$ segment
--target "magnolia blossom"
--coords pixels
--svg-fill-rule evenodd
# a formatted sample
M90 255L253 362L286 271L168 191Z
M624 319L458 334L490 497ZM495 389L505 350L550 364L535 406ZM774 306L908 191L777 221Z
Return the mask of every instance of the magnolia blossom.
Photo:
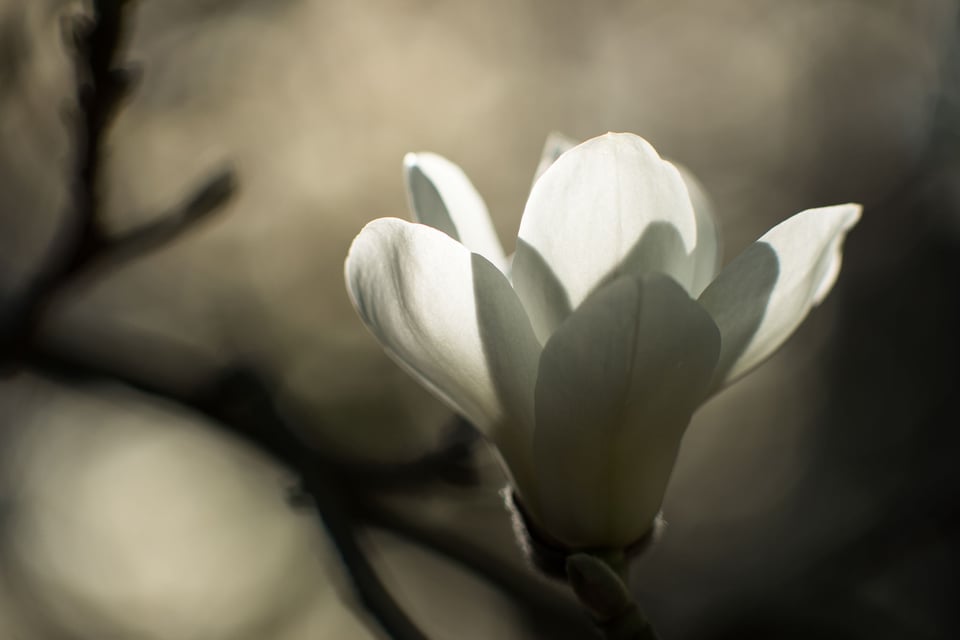
M806 210L777 225L720 271L717 229L702 192L691 178L660 157L649 143L633 134L606 134L565 151L536 178L523 214L513 260L509 261L496 237L484 202L459 167L432 153L409 154L404 163L415 223L389 217L370 222L356 238L345 263L347 287L361 318L390 354L415 377L484 432L497 448L526 512L538 529L570 548L626 547L648 533L660 508L682 436L696 408L712 394L757 365L785 341L811 309L829 292L839 272L843 235L859 220L860 206L849 204Z

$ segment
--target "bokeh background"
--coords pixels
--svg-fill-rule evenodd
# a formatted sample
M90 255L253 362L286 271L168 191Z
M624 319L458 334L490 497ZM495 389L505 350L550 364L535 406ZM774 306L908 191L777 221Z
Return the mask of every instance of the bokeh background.
M953 0L512 0L372 0L146 0L131 7L122 55L139 79L107 131L99 185L101 222L117 237L162 217L225 165L235 168L238 191L222 210L155 251L72 280L56 291L36 325L36 354L5 368L0 384L0 639L230 640L388 637L357 596L339 534L342 512L320 517L290 498L303 464L331 464L371 495L385 516L350 537L397 603L431 638L590 638L563 589L543 581L524 565L499 498L500 474L482 445L471 454L479 484L467 485L444 475L395 484L389 470L405 469L449 442L453 417L387 360L356 318L343 289L342 265L348 244L366 221L386 215L407 216L400 161L407 150L434 150L461 164L487 200L503 242L510 250L543 141L552 130L583 139L611 130L637 132L698 175L715 202L728 259L778 221L804 208L851 201L864 203L864 217L847 241L843 271L834 292L775 357L699 411L685 439L665 504L667 535L634 565L631 586L664 638L952 638L960 636L960 423L956 393L960 379L960 6ZM38 275L70 242L77 83L63 21L91 8L69 0L2 0L0 7L0 300L5 320ZM353 482L331 482L332 505L352 501Z

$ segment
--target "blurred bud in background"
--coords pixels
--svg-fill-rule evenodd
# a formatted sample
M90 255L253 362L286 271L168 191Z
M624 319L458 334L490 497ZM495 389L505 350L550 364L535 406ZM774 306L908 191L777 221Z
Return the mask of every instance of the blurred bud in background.
M71 637L173 640L190 637L306 639L312 637L375 638L355 608L338 556L311 512L292 512L285 497L294 479L252 449L223 435L199 417L154 398L113 385L70 387L28 375L4 383L0 396L4 420L0 501L4 506L0 530L1 573L11 587L10 603L32 625L23 630L0 628L3 637L52 638L69 632Z

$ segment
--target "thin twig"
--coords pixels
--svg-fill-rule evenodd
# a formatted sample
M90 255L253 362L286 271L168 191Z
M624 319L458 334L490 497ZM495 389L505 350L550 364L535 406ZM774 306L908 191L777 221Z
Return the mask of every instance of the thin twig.
M621 574L624 568L618 561L613 566L603 559L586 553L575 553L568 558L566 565L569 582L574 593L585 610L589 612L598 628L607 640L658 640L658 636L632 596Z
M547 620L558 629L564 629L564 637L589 637L592 628L588 620L576 607L574 601L553 592L521 567L513 565L468 539L437 528L384 506L369 497L358 496L351 503L351 509L357 519L368 525L382 528L414 541L431 550L441 554L488 581L526 606L527 610L541 621Z
M335 479L319 471L313 470L302 474L303 488L313 500L318 514L326 525L326 529L338 551L353 582L357 594L362 603L394 640L428 640L426 636L401 608L385 586L357 540L358 525L349 517L345 497L336 490L339 484Z
M101 245L98 251L76 267L64 282L88 278L95 273L112 270L156 250L178 238L197 224L218 212L235 194L238 188L235 172L231 167L224 167L214 173L202 183L182 202L160 215L154 220L121 235L112 237Z
M300 476L299 499L295 502L310 504L317 511L340 554L360 600L385 631L397 640L427 640L425 636L397 603L382 582L357 541L359 525L350 515L349 503L354 497L349 490L350 485L329 468L325 467L301 441L275 408L272 395L257 375L248 369L240 368L228 372L207 389L184 400L187 405L208 415L218 424L255 443L263 450L296 472Z
M98 0L93 3L93 16L76 15L65 19L62 26L67 44L72 50L77 86L77 106L72 118L76 148L71 178L72 208L54 243L55 249L23 292L0 309L0 366L20 365L35 346L35 333L42 324L42 317L59 290L96 268L115 266L153 250L177 237L222 207L237 190L233 169L223 169L207 180L183 203L144 226L118 237L108 237L103 228L100 213L99 187L105 135L118 110L133 86L135 73L116 66L122 39L127 0Z

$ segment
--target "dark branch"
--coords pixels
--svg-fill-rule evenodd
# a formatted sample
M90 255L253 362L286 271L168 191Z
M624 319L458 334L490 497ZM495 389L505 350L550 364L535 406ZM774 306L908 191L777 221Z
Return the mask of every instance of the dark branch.
M121 0L95 0L93 20L81 16L68 25L74 50L74 60L78 86L77 107L79 112L75 136L77 145L76 164L74 175L74 235L59 271L69 272L98 251L105 241L98 216L99 206L99 179L103 154L103 141L109 125L132 86L132 73L115 66L120 47L126 1Z
M97 0L92 16L78 15L65 19L62 26L66 42L73 55L77 88L77 103L68 120L73 125L76 148L71 176L72 209L59 233L51 256L23 292L0 307L0 369L17 368L35 347L35 335L43 316L57 292L89 271L91 267L115 266L164 245L223 207L236 191L235 173L229 168L220 170L183 203L153 222L117 238L109 238L101 226L99 188L106 133L119 108L130 93L137 73L117 66L128 2L124 0Z
M187 200L161 215L156 219L120 236L114 237L104 244L89 266L104 267L114 267L149 253L167 244L220 210L236 194L237 184L235 173L231 168L224 168L217 172L193 193Z
M356 517L368 525L379 527L404 537L448 558L513 597L515 601L524 605L525 609L540 626L539 631L548 632L544 625L550 625L551 637L566 638L585 638L592 637L593 626L581 612L572 599L565 598L538 579L521 565L513 565L463 536L444 531L387 507L381 505L368 497L350 503Z

